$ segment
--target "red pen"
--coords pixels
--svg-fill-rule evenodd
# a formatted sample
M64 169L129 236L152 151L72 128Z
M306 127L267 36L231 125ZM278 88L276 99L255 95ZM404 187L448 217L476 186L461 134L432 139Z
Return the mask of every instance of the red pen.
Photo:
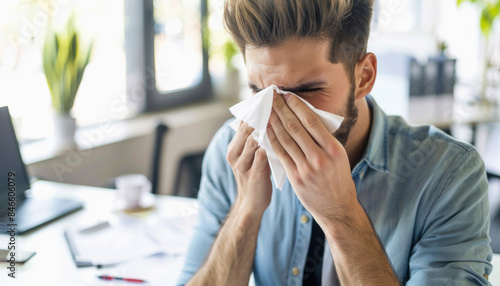
M107 275L101 275L97 277L103 280L119 280L129 282L142 283L146 283L146 281L141 279L127 278L119 277L115 277Z

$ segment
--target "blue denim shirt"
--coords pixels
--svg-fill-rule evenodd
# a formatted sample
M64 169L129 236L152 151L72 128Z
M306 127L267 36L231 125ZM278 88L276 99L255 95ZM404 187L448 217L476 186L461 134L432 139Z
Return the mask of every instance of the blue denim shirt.
M478 153L472 146L455 140L434 127L426 125L412 126L399 117L385 115L370 96L366 97L372 110L372 125L368 145L362 160L353 168L352 177L355 183L358 199L370 218L398 278L407 285L490 285L484 276L492 272L492 253L489 243L489 224L488 185L483 162ZM274 189L271 202L263 216L257 242L253 269L256 285L301 285L311 236L312 216L302 205L287 180L282 191ZM203 164L203 175L199 195L200 210L198 222L187 254L183 270L178 280L179 284L185 284L204 263L219 229L237 196L237 187L231 168L226 160L227 147L235 133L226 123L215 136L206 153Z

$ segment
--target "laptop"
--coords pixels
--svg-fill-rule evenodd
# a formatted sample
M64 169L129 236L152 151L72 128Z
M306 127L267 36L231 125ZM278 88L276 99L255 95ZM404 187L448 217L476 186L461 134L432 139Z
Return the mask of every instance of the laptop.
M82 208L83 204L76 200L46 197L30 197L27 192L31 187L26 168L23 162L8 108L9 107L0 107L0 231L4 233L12 228L15 228L15 232L21 234L54 220L62 216Z

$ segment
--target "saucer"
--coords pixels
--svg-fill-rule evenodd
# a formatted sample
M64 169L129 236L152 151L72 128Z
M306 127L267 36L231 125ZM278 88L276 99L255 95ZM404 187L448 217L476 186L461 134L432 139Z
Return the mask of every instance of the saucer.
M137 206L127 207L126 206L125 200L121 198L115 198L114 202L114 206L113 209L118 210L131 211L138 210L142 210L150 208L154 205L155 200L155 196L151 193L145 193L141 198L138 205Z

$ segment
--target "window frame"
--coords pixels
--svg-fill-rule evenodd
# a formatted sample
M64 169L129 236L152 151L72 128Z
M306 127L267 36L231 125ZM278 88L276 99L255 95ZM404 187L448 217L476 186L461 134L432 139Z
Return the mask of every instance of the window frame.
M200 0L201 17L200 21L201 25L201 29L200 34L202 46L202 77L200 82L196 85L187 88L164 92L158 90L156 84L156 76L155 53L154 48L155 44L154 39L155 35L154 0L143 0L144 40L144 58L143 77L145 89L145 99L143 108L143 112L162 110L208 99L213 96L212 86L210 78L208 63L208 48L204 40L207 29L207 22L206 22L208 11L207 4L207 0Z

